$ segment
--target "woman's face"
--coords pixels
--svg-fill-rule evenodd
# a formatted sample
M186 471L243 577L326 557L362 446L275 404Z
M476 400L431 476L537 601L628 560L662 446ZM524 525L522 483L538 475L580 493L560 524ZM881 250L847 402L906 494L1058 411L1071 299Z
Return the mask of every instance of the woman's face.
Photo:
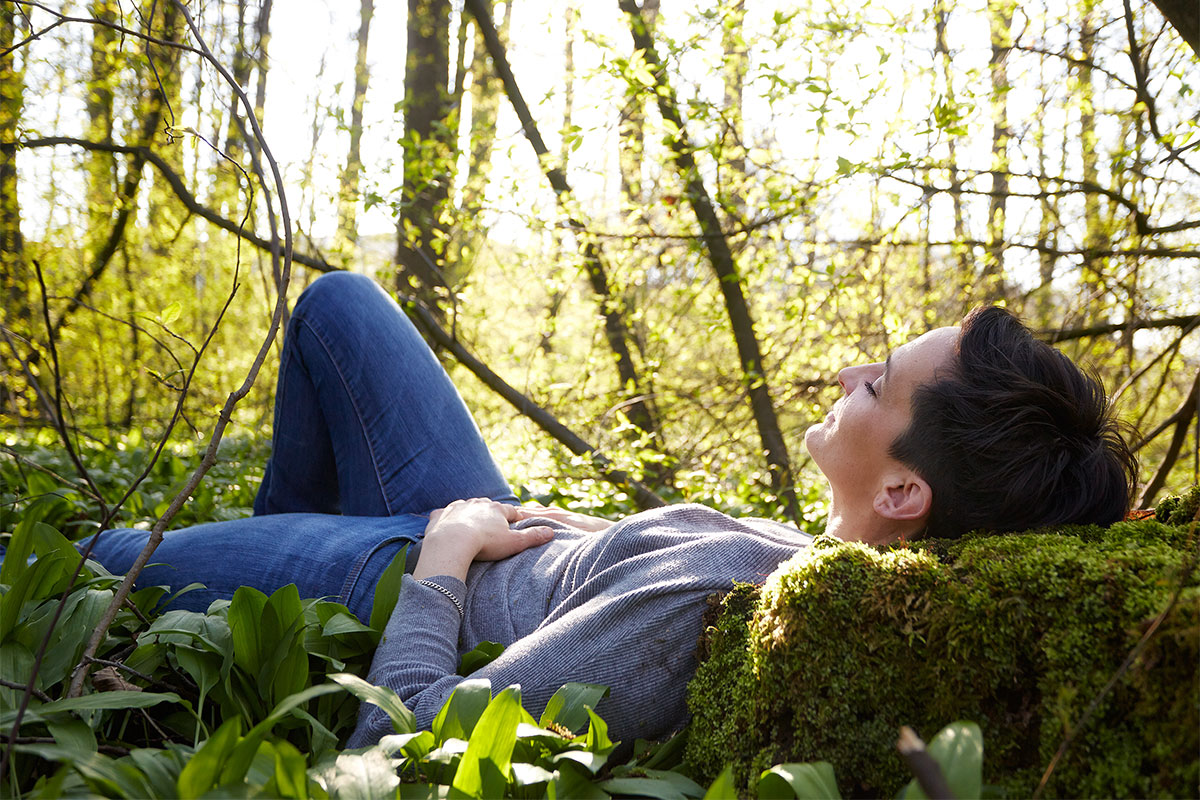
M830 482L835 507L841 504L869 504L861 510L872 507L880 490L903 468L889 453L890 445L907 427L911 419L911 399L917 387L933 378L936 371L952 362L959 335L959 327L946 327L931 331L893 351L885 362L848 367L839 371L838 378L844 392L824 421L809 428L805 435L805 443L814 460Z

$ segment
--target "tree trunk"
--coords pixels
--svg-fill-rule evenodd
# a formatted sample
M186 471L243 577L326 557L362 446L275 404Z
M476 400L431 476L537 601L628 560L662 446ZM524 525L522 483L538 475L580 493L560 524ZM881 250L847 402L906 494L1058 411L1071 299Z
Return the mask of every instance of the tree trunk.
M643 162L645 142L644 132L646 96L632 86L627 88L626 97L619 128L620 151L619 160L622 196L630 205L638 218L647 219L645 206L650 200L643 186ZM653 36L660 6L660 0L642 0L642 15L648 30L648 35Z
M27 335L30 317L29 296L29 276L25 264L18 195L16 134L22 114L24 89L23 70L17 67L17 59L23 54L14 52L0 58L0 299L4 311L0 324ZM23 382L13 379L23 371L7 347L1 347L0 355L0 412L18 414L20 393L15 388ZM0 4L0 51L6 50L18 40L17 21L20 17L18 7L10 3Z
M495 130L500 98L503 87L489 55L484 35L476 22L473 43L474 48L471 67L471 118L470 151L467 166L468 170L463 192L462 209L464 220L476 220L481 211L491 166L491 158L495 140ZM497 38L502 48L506 46L511 3L501 3L502 15L497 21Z
M1196 56L1200 56L1200 4L1193 0L1151 0L1154 4L1190 47Z
M86 138L95 142L112 142L113 118L114 88L122 70L121 37L115 31L103 25L92 26L91 71L87 84L87 92L85 105L88 119ZM113 154L100 151L90 151L85 154L86 192L88 217L84 252L93 253L104 239L111 227L113 204L118 184L117 161ZM112 23L119 22L120 8L116 0L95 0L91 5L90 12L94 18Z
M742 33L745 17L745 0L732 0L722 21L722 30L724 101L723 105L724 123L722 132L718 176L718 198L721 205L731 216L741 219L745 206L742 188L745 180L746 158L743 124L743 93L748 61L747 46Z
M396 255L398 291L402 294L415 294L436 310L443 307L449 287L445 274L445 248L448 232L443 219L444 207L452 180L454 142L450 138L452 108L448 88L450 3L446 0L408 0L406 67L404 81L404 116L405 122L402 209L399 221Z
M359 180L361 169L361 141L363 129L363 107L369 80L369 71L367 61L367 49L370 26L374 11L374 0L361 0L360 15L360 25L357 38L357 51L354 74L354 91L351 106L349 137L349 149L345 167L341 174L338 209L338 249L352 251L357 242L357 207L359 196Z
M628 16L635 47L641 52L655 79L654 90L660 113L671 129L668 141L675 165L685 183L685 193L701 227L703 240L722 292L738 352L742 374L769 467L772 487L793 519L799 519L789 455L772 402L764 365L753 321L733 255L693 156L693 146L689 140L676 98L635 0L618 0L619 6Z
M1007 99L1010 86L1006 63L1012 44L1012 21L1014 0L989 0L988 8L991 36L991 55L989 63L992 86L991 100L992 120L992 183L987 222L988 247L984 262L982 289L985 300L990 303L1002 299L1006 295L1003 257L1005 248L1005 229L1009 180L1008 142L1010 138Z
M974 282L974 274L968 247L965 243L967 235L962 199L962 182L957 166L957 146L958 132L947 131L947 164L950 195L953 209L955 250L958 271L957 292L961 312L965 314L970 305L969 291ZM940 55L947 108L957 114L954 84L955 71L946 38L949 13L946 0L938 0L935 10L936 50Z

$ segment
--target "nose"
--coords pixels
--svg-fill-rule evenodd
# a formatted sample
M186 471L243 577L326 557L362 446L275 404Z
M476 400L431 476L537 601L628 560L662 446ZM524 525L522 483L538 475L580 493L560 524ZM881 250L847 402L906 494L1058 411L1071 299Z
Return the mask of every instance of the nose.
M865 382L872 382L882 374L885 365L882 361L870 364L856 365L844 368L838 372L838 381L846 395L851 394Z

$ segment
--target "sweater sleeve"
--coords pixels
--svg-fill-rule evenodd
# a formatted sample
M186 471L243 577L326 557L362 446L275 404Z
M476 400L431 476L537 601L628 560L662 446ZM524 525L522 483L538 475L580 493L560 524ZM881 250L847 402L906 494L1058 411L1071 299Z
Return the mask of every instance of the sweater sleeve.
M694 653L708 590L669 581L664 584L651 584L617 596L598 596L564 614L550 618L535 631L511 644L499 658L469 677L490 679L494 692L513 684L521 685L523 706L537 717L557 689L566 682L590 682L610 687L610 696L596 708L607 723L613 740L660 737L680 726L686 719L685 688L695 668ZM462 678L456 674L458 615L449 599L406 578L397 607L373 660L370 681L393 689L416 716L419 727L427 728ZM380 709L364 703L350 746L367 746L392 731L389 720ZM450 579L436 579L452 591L461 591L462 584L449 585Z
M372 662L368 680L374 684L391 688L410 709L425 688L445 677L457 676L457 644L461 622L458 609L446 595L405 574L394 611L386 626ZM362 703L357 725L348 742L348 748L372 745L384 736L394 732L390 719L382 709L370 703ZM437 576L429 579L453 593L462 601L466 594L466 587L461 580L450 576ZM428 728L437 710L426 718L418 714L419 727Z

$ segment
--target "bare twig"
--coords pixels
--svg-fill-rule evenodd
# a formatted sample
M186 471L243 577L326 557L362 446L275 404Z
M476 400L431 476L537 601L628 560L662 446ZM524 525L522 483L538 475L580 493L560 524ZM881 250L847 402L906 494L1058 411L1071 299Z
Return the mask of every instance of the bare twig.
M938 764L927 751L923 740L908 726L901 726L896 746L925 795L932 800L955 800L955 796L949 786Z
M14 682L0 677L0 686L11 689L23 691L27 689L26 684ZM39 689L33 688L31 693L43 702L51 702L51 698Z

